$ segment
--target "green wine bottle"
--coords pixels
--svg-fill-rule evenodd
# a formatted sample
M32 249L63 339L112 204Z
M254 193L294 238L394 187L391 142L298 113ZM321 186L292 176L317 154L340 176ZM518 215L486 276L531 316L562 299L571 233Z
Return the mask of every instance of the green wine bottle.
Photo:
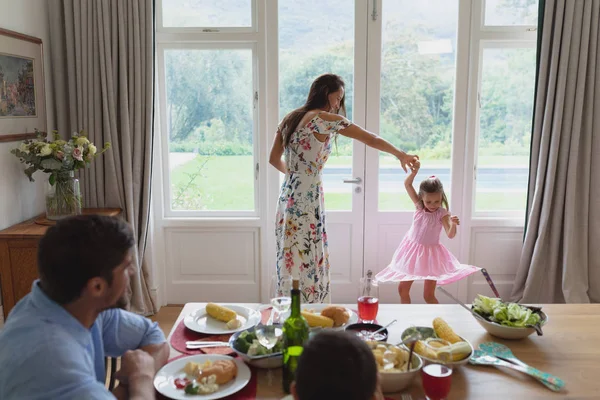
M300 303L300 299L299 280L294 279L291 294L291 314L285 321L283 325L283 336L284 340L283 355L283 388L286 394L290 394L290 385L294 380L299 358L302 353L304 344L309 339L309 327L307 322L301 314Z

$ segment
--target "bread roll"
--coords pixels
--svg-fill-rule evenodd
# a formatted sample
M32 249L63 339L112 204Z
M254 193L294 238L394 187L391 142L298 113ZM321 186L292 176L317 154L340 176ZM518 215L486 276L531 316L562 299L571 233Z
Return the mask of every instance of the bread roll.
M343 325L347 323L350 317L348 312L345 307L337 306L328 306L321 311L321 315L333 319L334 323L334 327L338 327Z

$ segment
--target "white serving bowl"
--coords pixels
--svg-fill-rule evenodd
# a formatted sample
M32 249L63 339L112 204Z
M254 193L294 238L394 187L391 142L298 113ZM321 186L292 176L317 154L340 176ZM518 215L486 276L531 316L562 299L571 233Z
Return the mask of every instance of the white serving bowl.
M278 368L283 365L283 356L282 352L274 353L266 355L260 356L249 356L245 353L236 349L234 344L239 335L245 331L240 331L242 332L237 332L230 337L229 344L232 350L236 352L242 360L248 364L255 367L265 369L269 369ZM246 331L252 332L256 328L252 327Z
M491 335L499 338L512 340L523 339L536 332L536 329L525 327L514 327L506 326L493 322L487 320L483 318L478 318L474 317L479 324ZM542 311L539 312L541 318L540 325L542 327L548 322L548 316Z
M419 355L414 352L411 360L412 368L406 372L400 372L396 371L392 372L388 372L380 371L381 388L384 393L392 393L401 391L410 386L424 365L423 361Z
M423 359L424 365L433 364L439 364L449 366L454 368L455 367L466 365L473 354L474 353L474 349L471 343L466 338L461 337L462 340L468 344L471 350L470 354L462 360L454 361L444 361L436 359L432 359L419 354L419 356ZM423 340L424 339L435 336L433 328L427 327L416 327L412 328L408 328L403 332L401 336L403 340L411 333L413 329L417 329L423 336ZM402 346L408 349L408 347L403 344Z
M408 371L387 371L379 369L380 380L381 388L384 393L392 393L404 390L406 388L411 384L422 368L424 364L419 354L413 353L411 361L411 369ZM372 350L376 346L385 345L388 349L394 347L403 351L407 351L405 348L387 343L371 341L367 343Z

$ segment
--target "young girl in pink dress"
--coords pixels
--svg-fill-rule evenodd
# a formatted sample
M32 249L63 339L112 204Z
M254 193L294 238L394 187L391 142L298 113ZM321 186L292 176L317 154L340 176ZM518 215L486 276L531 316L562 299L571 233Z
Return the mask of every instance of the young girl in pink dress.
M376 275L376 281L381 282L399 282L398 290L403 304L410 304L410 289L414 280L424 280L424 298L427 303L438 303L435 294L436 284L442 285L454 282L480 270L480 268L468 265L461 264L440 241L440 234L442 226L450 239L455 237L460 220L457 216L448 214L448 202L441 181L433 175L421 182L418 195L413 186L413 182L421 164L417 161L413 166L409 175L405 180L405 187L416 208L411 228L397 248L390 264Z

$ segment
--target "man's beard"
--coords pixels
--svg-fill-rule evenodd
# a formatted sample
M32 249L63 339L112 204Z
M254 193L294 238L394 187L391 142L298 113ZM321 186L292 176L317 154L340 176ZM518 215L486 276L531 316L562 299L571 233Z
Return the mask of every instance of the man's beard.
M117 301L113 308L117 308L125 310L128 309L129 303L126 294L123 294Z
M126 293L125 293L113 304L105 307L100 311L103 311L111 309L119 309L128 310L129 306L129 301L128 301Z

